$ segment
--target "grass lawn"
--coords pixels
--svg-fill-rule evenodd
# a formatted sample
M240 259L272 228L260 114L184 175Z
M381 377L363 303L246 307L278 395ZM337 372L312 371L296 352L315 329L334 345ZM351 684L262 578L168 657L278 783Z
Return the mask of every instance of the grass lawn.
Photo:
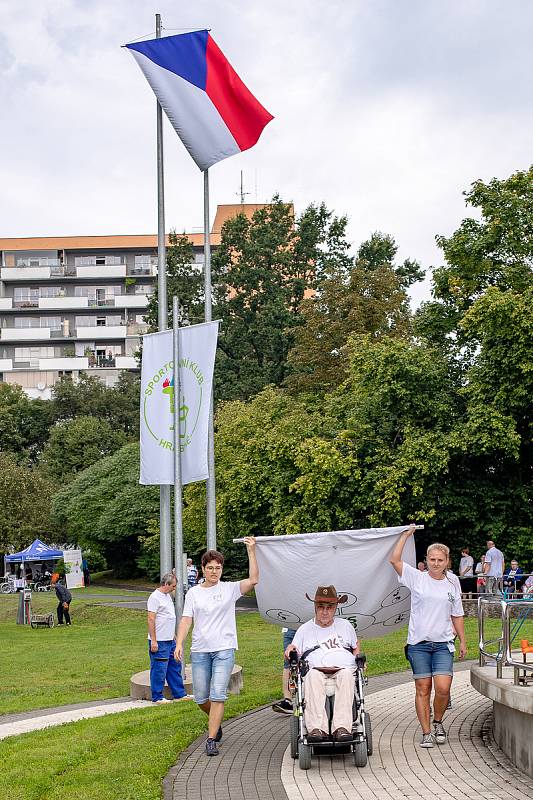
M161 781L181 750L206 730L206 718L192 702L130 711L10 738L0 742L0 797L12 800L75 800L158 800L161 795ZM13 624L15 605L9 597L0 599L0 633L4 647L0 667L3 713L129 694L129 675L148 666L145 633L145 615L139 612L95 606L81 599L73 608L75 623L70 628L33 630ZM238 660L244 670L244 691L238 696L231 696L226 706L226 717L230 717L271 701L280 695L281 663L281 635L279 629L262 621L257 613L237 615L240 645ZM405 629L380 639L365 641L364 649L368 657L370 675L405 669L407 665L403 655ZM477 620L466 619L470 658L477 655ZM523 636L533 639L533 622L522 629ZM53 602L52 598L45 597L42 603Z

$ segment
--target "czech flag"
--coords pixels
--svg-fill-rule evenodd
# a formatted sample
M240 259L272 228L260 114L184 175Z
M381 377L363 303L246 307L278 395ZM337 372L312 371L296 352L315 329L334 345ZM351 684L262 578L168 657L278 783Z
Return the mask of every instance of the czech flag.
M135 58L176 132L200 169L205 170L219 161L252 147L257 141L263 129L273 118L249 91L227 60L207 30L159 38L125 45Z

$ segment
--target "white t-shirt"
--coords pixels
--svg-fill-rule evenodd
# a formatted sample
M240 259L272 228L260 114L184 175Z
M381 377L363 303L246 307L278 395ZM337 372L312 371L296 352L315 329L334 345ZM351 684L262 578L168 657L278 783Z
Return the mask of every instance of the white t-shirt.
M460 561L459 572L460 577L473 577L473 567L474 561L472 556L468 555L462 557ZM463 570L467 569L466 570L463 575Z
M500 550L495 547L491 547L487 552L485 556L485 563L489 563L489 569L486 575L490 577L503 577L504 555Z
M464 616L459 582L456 576L439 580L432 578L428 572L420 572L404 562L402 574L397 580L411 590L411 610L409 622L407 644L416 644L422 641L441 642L448 642L450 650L454 651L453 640L455 636L450 616Z
M240 582L224 582L220 581L215 586L207 588L202 585L197 585L190 588L186 595L183 612L183 616L193 618L194 622L191 650L197 652L213 652L221 650L238 648L235 615L235 603L241 597Z
M176 618L174 601L170 593L165 593L157 589L149 596L147 603L147 610L156 614L155 622L156 638L159 641L170 641L176 636ZM148 633L148 639L152 638Z
M310 667L349 667L355 664L355 656L346 650L345 646L355 647L357 643L357 636L351 624L346 619L334 618L333 624L325 628L316 624L314 620L310 620L299 627L292 642L300 654L319 644L319 648L310 653L307 658Z

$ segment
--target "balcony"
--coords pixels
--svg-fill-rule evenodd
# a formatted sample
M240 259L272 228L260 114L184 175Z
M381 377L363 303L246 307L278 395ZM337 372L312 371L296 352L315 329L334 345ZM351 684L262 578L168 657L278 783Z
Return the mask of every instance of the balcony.
M39 371L80 370L87 369L89 365L89 360L87 357L63 356L64 357L45 358L39 359Z
M0 358L0 372L5 372L14 370L13 369L13 363L12 359L6 358Z
M51 329L38 327L30 328L17 328L5 327L0 330L0 339L3 341L40 341L52 338L51 337ZM55 337L57 332L60 336L60 332L53 331Z
M110 296L103 298L88 298L88 305L90 308L94 308L115 307L116 303L115 296Z
M88 307L88 297L57 296L52 298L44 297L40 297L38 301L38 308L44 310L59 310L82 309Z
M127 326L127 336L140 336L146 334L148 331L149 326L145 323L132 323Z
M12 308L13 307L12 298L6 298L2 297L1 299L0 297L0 310L8 310Z
M117 368L126 369L138 369L138 363L135 357L131 356L117 356L115 360Z
M142 295L126 294L124 295L116 295L114 299L115 306L122 308L139 308L143 309L147 307L148 303L148 295Z
M75 267L71 265L58 265L50 267L50 277L76 277L77 273Z
M14 300L12 306L14 308L22 309L27 308L39 308L39 298L31 298L27 297L27 298L19 300Z
M78 327L76 331L76 338L79 340L97 340L108 339L125 338L126 336L127 329L125 325L113 325L115 326L101 325L103 326Z
M128 277L152 277L157 275L157 260L155 263L148 265L133 265L128 267L127 272Z
M38 267L2 267L0 270L0 279L4 281L22 281L26 280L31 281L38 281L50 279L51 274L51 267L47 266L40 266Z
M99 278L126 278L126 264L112 265L95 265L81 266L76 266L77 278L86 278L90 279Z

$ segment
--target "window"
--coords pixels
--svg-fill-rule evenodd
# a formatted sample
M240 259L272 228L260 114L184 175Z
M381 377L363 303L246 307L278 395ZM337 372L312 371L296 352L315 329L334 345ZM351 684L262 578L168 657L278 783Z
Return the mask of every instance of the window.
M44 316L40 318L40 327L45 328L49 328L53 330L60 330L61 328L62 320L60 316Z
M15 355L14 362L28 364L32 367L38 367L40 358L54 358L54 348L45 346L41 347L37 346L38 347L15 347Z
M140 285L136 284L134 288L135 289L134 293L137 295L148 295L146 296L152 295L154 291L154 287L150 284L146 284Z
M84 327L94 327L96 324L96 316L81 315L83 316L75 316L75 328Z
M38 290L40 293L40 297L45 298L55 298L60 296L64 296L65 291L62 287L52 286L42 287Z
M121 256L101 255L91 255L89 256L75 256L75 266L94 266L99 265L110 266L121 265Z
M16 329L39 328L40 326L40 322L39 317L15 317L14 322L14 326Z

